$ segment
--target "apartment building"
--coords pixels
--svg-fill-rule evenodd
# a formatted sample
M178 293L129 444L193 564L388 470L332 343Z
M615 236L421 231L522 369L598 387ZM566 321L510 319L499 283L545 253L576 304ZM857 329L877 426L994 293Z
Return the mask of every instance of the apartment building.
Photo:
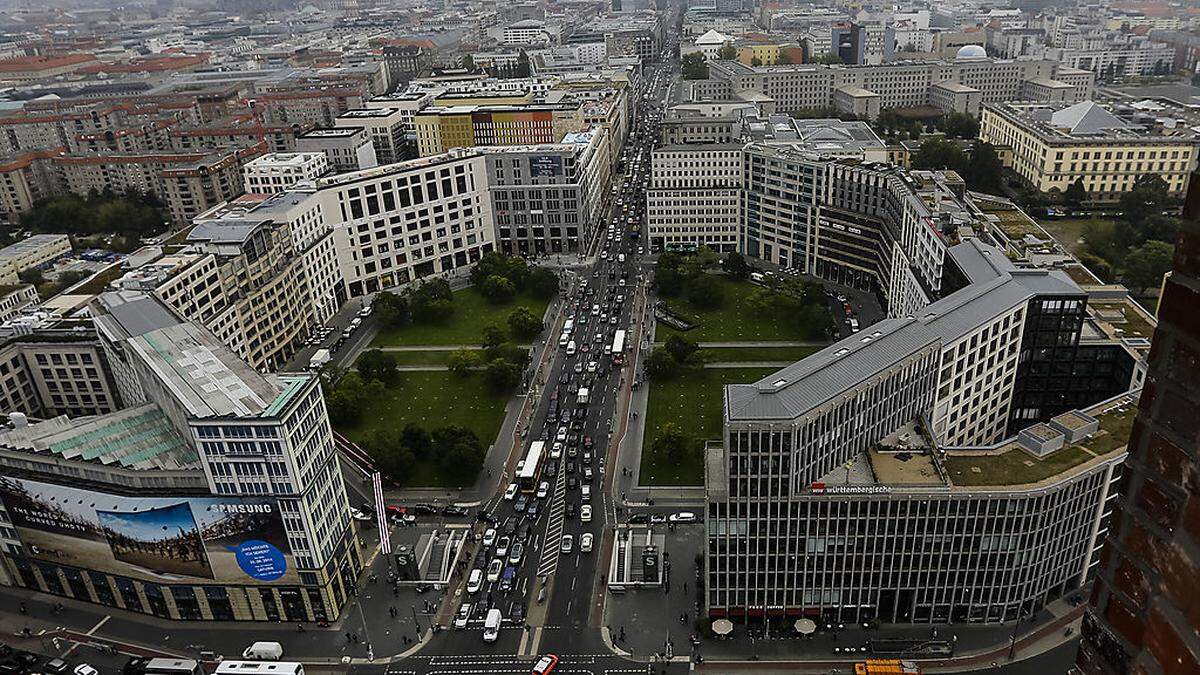
M243 168L245 191L251 194L274 194L282 191L299 182L315 180L329 171L328 159L323 152L310 152L306 153L269 153L256 158L246 163Z
M224 117L203 123L180 125L170 128L171 149L180 152L215 149L225 147L265 144L267 152L292 152L296 150L296 137L313 129L313 124L297 123L267 124L251 116L240 116Z
M409 146L406 133L414 114L407 115L399 108L373 108L367 108L350 110L339 115L335 120L335 128L361 128L370 138L375 150L376 159L379 164L389 164L408 158Z
M98 133L124 126L130 108L125 105L98 105L84 110L56 111L25 110L0 117L0 146L5 154L67 148L72 144L74 138L81 134Z
M0 80L21 84L47 81L59 76L68 74L98 63L96 57L91 54L66 54L59 56L21 56L0 60Z
M114 381L104 367L104 354L94 334L78 330L76 325L65 323L57 327L5 339L0 346L0 403L7 414L21 413L31 418L48 418L61 415L82 416L107 414L119 408L121 403Z
M1175 48L1168 44L1153 41L1141 35L1135 39L1128 39L1116 44L1114 39L1106 39L1095 45L1085 45L1074 48L1054 48L1047 50L1046 56L1059 62L1068 67L1090 71L1100 78L1113 79L1166 74L1172 70L1176 54Z
M36 288L31 284L20 283L0 285L0 325L21 313L25 309L34 305L40 300Z
M373 142L364 129L360 128L343 127L314 129L298 136L296 140L296 150L300 152L320 152L326 155L328 165L334 173L352 172L370 168L378 165Z
M1071 100L1083 100L1090 94L1092 77L1048 60L1029 60L1007 61L991 59L971 51L952 61L907 62L866 66L834 66L814 64L750 67L732 60L710 63L710 79L728 83L729 94L767 96L773 103L775 112L787 112L835 105L835 91L847 88L862 89L879 99L875 109L934 105L935 84L941 86L936 103L947 109L977 113L970 104L971 99L984 103L1000 103L1019 99L1028 92L1023 89L1023 82L1040 79L1062 81L1058 75L1068 76L1078 92ZM948 82L960 86L952 90L947 87Z
M1197 135L1184 125L1165 126L1155 117L1127 107L1106 107L1089 100L1075 105L1010 103L985 106L980 119L980 139L995 145L1007 145L1013 149L1013 170L1041 191L1064 191L1074 182L1081 179L1090 199L1099 202L1111 202L1130 189L1139 177L1150 174L1162 177L1172 195L1183 196L1196 159Z
M35 423L15 416L0 435L0 504L6 526L0 530L0 583L175 620L336 621L361 569L361 559L322 397L314 376L261 376L200 325L183 321L150 295L127 291L99 295L92 309L104 366L118 386L123 406L113 412L76 417L61 415ZM175 522L166 538L147 538L145 520Z
M258 113L265 122L273 124L294 124L311 125L317 127L333 127L337 117L350 110L362 108L365 97L359 90L350 88L322 87L257 93L249 103L251 108Z
M492 216L500 249L508 253L530 255L585 250L603 224L610 181L609 136L603 128L595 127L589 131L565 135L562 143L540 145L483 148L486 166L486 185L490 195Z
M22 214L32 209L34 204L61 192L62 188L60 176L53 166L53 158L59 153L59 149L26 152L0 163L0 221L12 224L18 222Z

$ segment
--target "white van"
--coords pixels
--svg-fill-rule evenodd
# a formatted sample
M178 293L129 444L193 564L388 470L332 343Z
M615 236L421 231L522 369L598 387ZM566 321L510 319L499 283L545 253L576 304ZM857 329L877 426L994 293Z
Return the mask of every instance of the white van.
M584 484L581 487L581 499L585 502L589 502L591 497L591 492L590 485Z
M483 633L483 641L487 643L495 642L498 639L500 626L502 619L502 615L499 609L494 608L489 610L486 616Z
M269 642L263 641L254 643L245 649L243 653L243 658L262 661L278 661L283 655L283 646L278 642Z
M477 568L471 571L467 586L467 593L472 594L479 592L483 583L484 574L483 570Z
M566 353L568 356L572 356L577 352L577 347L575 341L571 340L567 342L567 349Z

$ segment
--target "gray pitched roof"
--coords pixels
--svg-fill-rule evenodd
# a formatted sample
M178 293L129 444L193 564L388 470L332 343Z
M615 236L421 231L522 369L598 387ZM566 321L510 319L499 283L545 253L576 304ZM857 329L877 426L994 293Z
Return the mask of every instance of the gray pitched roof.
M1051 124L1055 127L1065 129L1070 135L1078 135L1101 134L1113 129L1122 129L1130 126L1093 101L1085 101L1051 113Z

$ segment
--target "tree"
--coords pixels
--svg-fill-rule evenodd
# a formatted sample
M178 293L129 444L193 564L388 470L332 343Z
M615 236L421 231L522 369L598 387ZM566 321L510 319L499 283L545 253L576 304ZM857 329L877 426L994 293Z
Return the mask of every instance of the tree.
M956 143L938 138L930 138L922 142L917 152L913 156L911 162L913 169L935 170L940 169L958 169L964 166L965 159L961 150Z
M470 271L470 278L472 285L481 286L492 276L502 277L510 281L514 286L520 288L525 286L529 272L529 267L524 259L494 251L483 255Z
M688 301L694 306L701 309L711 309L722 306L724 298L723 288L718 280L713 276L706 273L699 273L689 278L685 284L685 291Z
M500 392L507 392L515 389L521 380L521 370L518 365L504 358L498 358L490 361L484 369L484 380L493 391Z
M468 375L474 368L478 366L481 360L479 352L475 350L463 347L453 350L448 358L448 366L451 372L456 375L463 376Z
M515 76L518 78L527 78L531 76L531 69L530 60L526 52L522 49L519 53L517 58L515 70Z
M457 485L463 485L473 482L482 466L485 455L485 448L473 431L465 427L449 426L434 430L432 434L433 450L444 476Z
M780 49L778 58L777 60L777 64L782 65L787 65L792 63L792 58L789 49L785 47Z
M1160 215L1169 206L1169 198L1168 187L1165 181L1157 175L1147 174L1138 178L1130 190L1120 196L1119 205L1122 212L1124 221L1135 228L1140 226L1145 219L1152 215Z
M482 347L486 350L498 347L506 341L506 334L503 328L497 323L488 323L482 330Z
M709 75L709 69L702 52L694 52L682 56L681 61L681 72L685 80L697 80L708 79Z
M680 269L684 276L688 278L692 278L715 268L720 264L720 260L716 253L710 248L706 246L700 246L694 253L686 258L681 258Z
M758 56L751 57L751 66L755 67L763 65L761 60Z
M537 267L530 271L526 280L526 287L529 293L537 298L545 299L553 297L558 292L560 280L558 274L549 268L541 267Z
M1071 210L1079 209L1088 197L1086 189L1081 178L1078 178L1070 184L1063 194L1063 203Z
M646 358L645 365L645 370L646 376L652 380L657 380L668 379L674 376L678 370L678 366L675 360L669 352L663 347L655 347Z
M401 433L401 443L412 450L417 457L424 459L430 458L433 450L433 442L431 434L421 426L411 422L406 424Z
M511 342L505 342L489 347L484 350L484 362L489 362L501 359L508 361L523 368L530 360L530 356L529 349L519 346Z
M31 267L21 271L17 275L19 280L24 283L39 286L45 283L46 279L40 269Z
M814 62L819 64L836 65L844 63L841 57L835 52L829 52L816 58Z
M404 325L410 318L409 301L407 297L386 291L381 291L375 297L371 305L373 312L381 326L388 328L398 328Z
M1124 270L1122 276L1122 282L1132 289L1139 291L1144 291L1159 286L1165 273L1171 269L1173 250L1172 245L1162 241L1148 241L1129 252L1124 259Z
M1102 283L1110 283L1114 280L1113 267L1108 261L1093 254L1085 251L1080 253L1078 257L1080 262L1099 279Z
M414 287L410 287L406 292L413 319L420 322L441 323L447 320L454 312L453 301L453 293L448 282L442 279L437 279L423 282Z
M363 443L379 471L393 481L402 483L404 478L410 475L416 464L417 458L412 449L405 447L401 434L391 427L376 429Z
M460 62L461 67L469 72L473 72L477 69L472 55L467 53L461 57Z
M478 287L481 294L492 304L504 304L512 300L516 293L516 288L512 281L505 277L497 275L491 275Z
M726 61L735 59L737 56L737 49L732 44L726 43L719 48L717 52L717 59Z
M665 253L660 255L656 264L654 282L659 295L666 297L675 297L682 291L684 278L680 268L682 264L682 257L675 253Z
M671 464L677 464L684 460L688 453L694 449L694 444L691 438L686 434L674 422L667 422L661 428L653 443L654 453L660 457L665 457Z
M370 381L374 380L382 383L386 386L393 386L398 380L398 372L395 357L378 349L372 349L363 352L356 362L356 368L365 380Z
M980 141L975 141L972 146L970 158L959 170L966 183L974 190L990 193L1002 192L1003 187L1002 182L1003 166L995 149L991 144Z
M663 348L671 357L677 365L684 365L689 363L694 355L698 352L700 346L696 342L677 335L671 335L664 343Z
M536 316L526 307L520 306L511 311L507 318L507 322L513 335L519 338L526 339L530 339L541 333L544 327L542 319Z
M979 130L979 123L972 115L965 113L950 113L943 118L941 128L948 137L964 139L973 139L977 137Z
M722 262L722 267L726 274L732 278L738 280L743 280L749 277L751 270L743 255L738 252L734 251L727 254L725 258Z

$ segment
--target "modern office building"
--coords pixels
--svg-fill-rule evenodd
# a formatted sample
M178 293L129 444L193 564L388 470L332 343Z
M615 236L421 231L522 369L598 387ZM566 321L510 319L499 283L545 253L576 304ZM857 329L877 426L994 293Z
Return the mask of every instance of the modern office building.
M337 620L362 563L320 389L314 376L261 376L200 325L182 320L150 294L125 291L101 294L91 306L101 355L91 363L113 381L123 407L113 412L35 420L13 413L0 435L0 583L171 619L294 622Z
M323 152L308 152L306 153L268 153L249 162L243 167L246 193L270 195L283 191L299 182L314 180L329 171L328 159Z
M1115 201L1143 175L1156 175L1164 180L1172 196L1182 196L1195 163L1200 138L1186 125L1164 126L1154 115L1128 107L1105 107L1090 100L1072 105L1007 103L985 106L980 119L980 139L995 145L1005 145L1013 149L1013 170L1041 191L1064 191L1074 182L1081 179L1090 199L1096 201Z
M408 158L408 143L406 137L406 131L412 119L411 115L406 116L400 108L371 107L346 111L335 119L335 128L362 128L370 138L375 150L376 159L379 164L389 164Z
M819 161L778 145L751 144L743 200L743 252L876 290L890 317L756 383L726 386L723 440L706 450L708 616L762 621L764 617L811 616L829 622L1001 622L1028 615L1089 579L1099 554L1132 419L1129 392L1143 383L1137 353L1126 341L1095 337L1087 295L1062 271L1012 263L979 226L980 216L956 176L904 171L880 164Z
M1114 506L1111 526L1104 535L1105 550L1097 570L1089 610L1084 619L1078 665L1086 675L1124 675L1130 673L1200 673L1200 623L1195 612L1196 573L1200 563L1197 508L1200 492L1195 479L1200 435L1196 412L1200 399L1195 385L1200 379L1197 354L1200 332L1195 316L1200 297L1200 235L1195 224L1200 212L1200 187L1194 181L1185 208L1185 229L1177 244L1174 268L1164 282L1145 387L1139 400L1121 494Z
M335 173L340 173L367 169L378 165L373 142L366 129L355 127L313 129L296 137L296 151L301 152L321 152L326 155L330 169Z

